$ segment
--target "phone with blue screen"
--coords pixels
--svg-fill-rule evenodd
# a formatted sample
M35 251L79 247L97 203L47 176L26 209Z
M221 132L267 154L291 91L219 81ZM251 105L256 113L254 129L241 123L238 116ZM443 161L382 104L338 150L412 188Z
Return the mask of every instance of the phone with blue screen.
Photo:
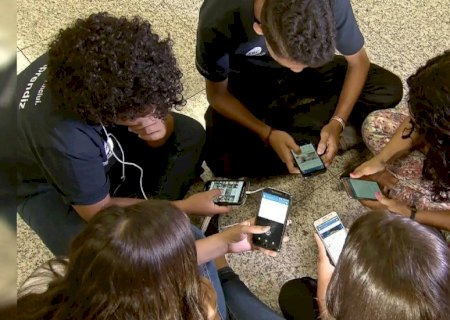
M253 234L253 244L260 247L275 251L279 251L281 249L282 241L285 231L289 210L291 206L291 196L287 193L271 188L265 188L262 192L259 209L256 218L255 224L261 226L270 226L270 230L262 234Z
M322 241L324 245L328 255L333 265L336 265L346 240L347 235L347 231L342 222L339 216L336 212L330 212L330 213L314 221L314 227L317 233Z
M376 200L375 192L382 192L377 182L373 181L359 179L347 178L342 178L341 181L344 189L350 197L360 200Z
M315 148L313 144L309 143L301 146L299 152L291 151L295 161L303 177L307 178L324 172L326 171L326 167L320 157L317 153Z

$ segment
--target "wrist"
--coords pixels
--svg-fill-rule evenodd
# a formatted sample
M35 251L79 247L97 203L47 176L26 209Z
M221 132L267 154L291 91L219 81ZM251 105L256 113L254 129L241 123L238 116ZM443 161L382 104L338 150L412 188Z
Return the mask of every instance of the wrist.
M330 120L329 122L330 124L334 124L339 126L341 130L339 131L342 132L345 128L346 124L345 120L341 117L334 115Z
M342 132L344 127L337 121L333 120L333 117L328 123L328 125L333 133L339 136L341 132Z
M267 144L268 140L269 140L272 133L273 129L271 126L265 125L264 126L260 131L259 134L260 139L265 143Z
M189 213L189 208L188 210L189 205L188 204L187 199L182 199L184 200L178 200L172 201L170 202L180 210L187 214Z

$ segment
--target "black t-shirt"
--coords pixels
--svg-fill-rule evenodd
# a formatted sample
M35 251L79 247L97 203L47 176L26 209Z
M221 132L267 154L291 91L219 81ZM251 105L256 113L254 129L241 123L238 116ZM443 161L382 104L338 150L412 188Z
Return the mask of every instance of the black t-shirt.
M36 60L19 75L17 81L18 150L17 155L18 187L18 198L35 194L53 187L62 195L66 203L86 205L93 204L101 200L109 193L110 183L107 173L114 161L108 140L101 127L97 125L89 125L85 122L73 116L63 115L57 108L56 103L46 85L47 75L47 55L45 54Z
M264 37L256 34L253 28L254 16L254 0L205 0L200 10L199 21L197 33L196 56L196 66L199 72L207 79L211 81L222 81L226 79L230 71L236 71L249 65L271 68L281 68L279 64L271 58L268 52ZM335 0L332 2L335 17L337 34L336 39L336 48L342 55L351 55L356 53L364 46L364 39L355 19L351 5L350 0Z

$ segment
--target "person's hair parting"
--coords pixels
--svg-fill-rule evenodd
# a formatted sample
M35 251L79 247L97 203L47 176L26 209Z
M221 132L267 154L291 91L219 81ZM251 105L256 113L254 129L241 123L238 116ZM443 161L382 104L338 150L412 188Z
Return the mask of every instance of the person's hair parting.
M110 207L98 213L74 240L71 245L66 273L50 283L48 290L42 294L28 294L18 300L19 319L84 319L88 320L99 319L188 319L195 320L208 318L208 307L216 308L216 299L214 290L209 282L198 273L195 243L189 221L179 209L167 201L152 200L126 207Z
M267 42L274 53L280 56L291 59L310 67L318 67L332 60L335 53L335 47L336 29L334 15L332 5L329 1L305 0L265 0L262 8L261 17L261 27Z
M393 319L412 320L418 319L427 320L446 320L450 312L450 251L441 235L428 227L408 218L393 214L375 211L358 218L350 228L344 247L327 290L326 301L327 309L335 319L356 320L364 319L383 320Z
M48 85L52 92L60 110L94 123L112 124L119 120L129 120L152 113L157 118L164 118L171 108L181 109L185 102L182 95L183 87L181 81L182 75L172 50L172 41L168 38L163 40L154 32L150 23L137 16L131 19L123 17L118 18L103 12L90 15L85 19L77 19L75 23L60 31L49 47L48 76Z

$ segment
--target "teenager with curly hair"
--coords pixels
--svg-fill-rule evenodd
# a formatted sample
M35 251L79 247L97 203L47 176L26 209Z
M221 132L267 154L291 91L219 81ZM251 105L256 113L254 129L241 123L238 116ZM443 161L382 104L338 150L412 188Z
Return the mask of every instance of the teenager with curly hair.
M388 198L381 194L377 195L378 203L365 203L370 206L376 206L380 204L389 211L409 217L425 224L450 231L450 50L431 59L414 74L408 78L409 94L408 102L409 112L404 113L399 109L389 109L375 112L369 115L363 125L363 137L366 144L373 153L374 157L356 168L351 176L355 178L367 176L378 181L388 193Z
M114 17L106 13L98 13L77 21L60 32L51 43L48 52L36 60L18 76L17 94L18 122L18 212L55 255L67 253L69 241L99 210L107 206L132 204L149 195L172 200L182 199L193 181L200 173L205 132L200 123L186 116L170 110L181 108L184 103L180 71L173 53L171 39L162 39L154 33L150 23L139 18ZM214 192L177 202L185 212L198 214L227 211L213 205Z
M389 71L370 63L364 48L364 40L353 13L350 0L236 0L230 1L206 0L201 7L197 35L196 64L198 71L206 78L206 92L210 106L205 116L207 137L205 153L206 162L216 175L229 177L258 176L300 172L295 166L291 150L297 151L300 144L307 142L318 144L318 151L327 166L331 164L339 148L345 150L352 145L349 139L340 139L346 123L350 125L343 136L350 137L352 132L358 134L363 120L371 111L395 106L402 98L402 87L400 79ZM342 55L334 55L337 49Z
M22 320L45 319L77 319L81 320L98 319L160 319L179 319L194 320L229 319L228 315L233 315L233 319L266 319L281 320L282 318L255 297L226 263L212 270L215 292L209 280L201 276L198 270L209 260L220 257L227 253L252 250L251 234L266 232L268 227L250 225L249 221L230 228L214 236L195 241L191 231L189 220L180 209L166 201L150 200L126 207L110 207L99 212L73 242L67 259L58 259L50 261L37 270L25 281L18 293L17 318Z
M446 320L450 312L450 251L442 237L433 230L405 217L374 211L361 216L352 225L335 268L331 264L324 245L320 238L315 234L318 250L317 272L318 276L317 282L310 278L293 279L284 284L279 295L279 303L286 320L307 320L324 319L355 320L364 319L389 320L393 319L412 320Z

